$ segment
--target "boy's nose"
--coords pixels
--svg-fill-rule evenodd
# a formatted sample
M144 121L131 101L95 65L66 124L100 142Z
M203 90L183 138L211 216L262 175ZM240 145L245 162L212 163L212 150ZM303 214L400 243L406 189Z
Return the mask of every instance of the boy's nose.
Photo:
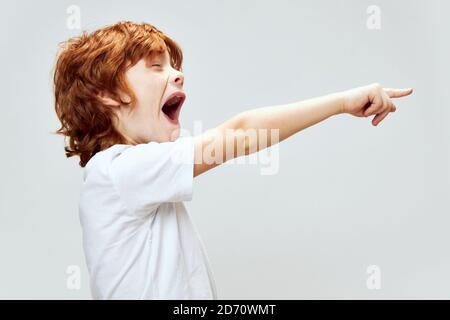
M182 86L183 86L184 82L184 76L181 72L177 72L179 73L175 75L175 80L174 80L177 85Z

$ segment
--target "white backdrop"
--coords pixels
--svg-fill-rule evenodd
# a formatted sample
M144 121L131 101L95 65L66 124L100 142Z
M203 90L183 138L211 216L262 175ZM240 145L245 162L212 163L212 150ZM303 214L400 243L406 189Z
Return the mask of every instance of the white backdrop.
M377 127L372 126L369 119L340 115L299 133L279 145L279 171L273 175L262 175L256 165L224 165L195 179L193 199L187 206L202 237L209 255L221 299L263 299L348 298L371 299L409 298L450 298L449 215L450 177L449 80L449 22L450 2L444 0L348 1L147 1L2 1L0 5L2 115L0 119L2 138L0 210L0 298L90 299L89 282L83 255L78 210L78 197L83 174L76 158L66 159L63 150L63 138L50 133L58 128L51 88L51 71L59 41L122 20L151 23L178 41L184 50L185 87L187 94L181 117L182 128L193 130L194 121L201 121L205 130L246 109L296 101L375 82L390 87L414 87L415 94L398 102L398 110ZM81 29L69 29L67 23L72 14L66 11L73 4L80 10ZM67 287L69 266L80 267L80 289ZM373 264L380 272L381 288L372 290L366 281L375 275L366 272ZM374 11L366 12L371 4L379 9L380 29L370 29Z

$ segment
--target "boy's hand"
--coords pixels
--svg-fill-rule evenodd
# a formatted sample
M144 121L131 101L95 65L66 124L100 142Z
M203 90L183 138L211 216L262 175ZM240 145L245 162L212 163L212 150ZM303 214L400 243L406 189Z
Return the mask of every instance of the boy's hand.
M377 83L371 85L352 89L344 92L343 101L342 112L350 114L359 117L367 117L376 114L371 123L375 126L379 124L390 112L395 112L396 107L391 100L393 98L398 98L410 95L413 91L413 88L401 89L384 88Z

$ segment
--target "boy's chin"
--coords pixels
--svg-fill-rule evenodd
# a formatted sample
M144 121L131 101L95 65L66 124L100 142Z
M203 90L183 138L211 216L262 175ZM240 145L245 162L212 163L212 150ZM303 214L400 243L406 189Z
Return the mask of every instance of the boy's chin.
M171 132L170 136L169 141L174 141L178 139L180 135L180 129L179 127L175 129Z

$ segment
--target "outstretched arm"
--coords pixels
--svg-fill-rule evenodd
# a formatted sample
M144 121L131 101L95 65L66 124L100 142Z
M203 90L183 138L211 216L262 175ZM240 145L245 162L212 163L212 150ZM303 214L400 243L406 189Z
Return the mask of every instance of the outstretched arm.
M304 129L320 122L334 115L345 113L360 117L375 115L371 123L376 126L391 112L395 112L396 108L391 99L406 96L412 93L412 89L395 89L383 88L378 84L371 85L357 88L303 101L286 104L253 109L239 113L217 127L209 130L200 135L195 137L195 154L194 177L212 168L233 158L253 153L279 142Z

